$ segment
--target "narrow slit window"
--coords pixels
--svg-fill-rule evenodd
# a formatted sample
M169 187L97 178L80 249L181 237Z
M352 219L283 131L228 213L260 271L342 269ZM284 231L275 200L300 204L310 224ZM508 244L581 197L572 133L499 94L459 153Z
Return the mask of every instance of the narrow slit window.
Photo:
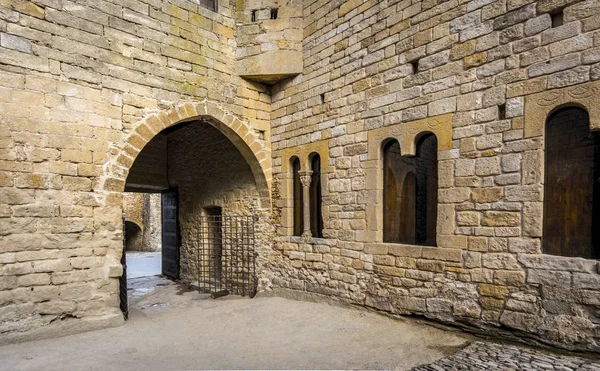
M256 22L257 16L257 10L252 10L251 15L251 22Z
M278 17L278 9L271 9L270 14L270 19L272 20L276 20Z
M300 178L300 161L298 158L292 159L292 164L293 192L293 236L301 236L303 232L303 193L302 186Z
M205 8L216 12L217 10L217 0L200 0L200 6L204 7Z
M506 105L504 104L498 106L498 119L502 120L506 119Z
M551 14L551 20L552 26L553 28L558 27L563 25L564 21L564 14L562 10L559 10L552 13Z
M311 233L313 237L322 238L323 236L322 202L321 172L321 160L319 154L314 154L311 159L311 169L313 172L310 187L310 213Z
M418 68L419 62L418 60L414 60L410 62L410 64L412 68L412 72L413 74L417 74L419 71L419 66Z

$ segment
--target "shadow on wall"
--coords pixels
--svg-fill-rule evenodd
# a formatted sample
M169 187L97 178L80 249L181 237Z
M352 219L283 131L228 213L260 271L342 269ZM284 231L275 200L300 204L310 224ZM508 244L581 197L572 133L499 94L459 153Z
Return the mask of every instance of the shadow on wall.
M130 221L125 221L125 237L126 251L143 251L143 238L142 240L143 234L141 228L137 224Z
M161 250L161 193L136 193L126 192L124 199L124 211L126 223L125 228L126 247L127 251L139 251L152 252Z

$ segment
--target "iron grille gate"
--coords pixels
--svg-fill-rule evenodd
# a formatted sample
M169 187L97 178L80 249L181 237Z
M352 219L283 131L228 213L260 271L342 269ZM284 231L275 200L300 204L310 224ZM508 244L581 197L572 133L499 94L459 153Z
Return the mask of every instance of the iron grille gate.
M256 293L255 260L255 226L256 218L251 216L224 216L218 215L202 216L200 225L199 248L196 255L196 285L201 292L212 293L227 290L231 294L254 297Z

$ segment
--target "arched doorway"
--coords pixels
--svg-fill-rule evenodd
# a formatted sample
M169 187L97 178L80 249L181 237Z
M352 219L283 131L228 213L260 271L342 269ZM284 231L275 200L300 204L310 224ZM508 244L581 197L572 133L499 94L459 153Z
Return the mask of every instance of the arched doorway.
M234 290L241 287L244 294L252 294L256 289L254 262L254 234L261 234L262 230L254 225L258 216L269 215L270 149L247 125L221 111L217 111L209 104L197 104L191 109L181 108L165 115L156 115L148 119L130 135L128 141L115 159L110 176L105 183L107 190L162 193L162 248L163 275L212 290L225 286L223 277L227 277L235 286ZM203 249L215 249L214 243L220 243L219 263L214 254L204 253ZM213 233L206 233L207 218L218 221L219 226L210 228ZM232 262L243 261L235 254L243 254L249 261L241 269ZM218 208L223 216L215 219L211 212ZM209 111L222 119L204 114ZM235 270L237 274L229 274L226 269ZM222 237L216 235L215 230L221 231ZM251 231L252 238L247 237Z
M136 223L129 221L125 221L125 245L126 251L142 251L142 230Z
M600 232L598 225L600 218L600 135L590 131L588 112L578 107L567 107L558 110L548 117L546 126L545 147L544 220L543 231L543 252L549 254L575 257L594 258L600 257Z

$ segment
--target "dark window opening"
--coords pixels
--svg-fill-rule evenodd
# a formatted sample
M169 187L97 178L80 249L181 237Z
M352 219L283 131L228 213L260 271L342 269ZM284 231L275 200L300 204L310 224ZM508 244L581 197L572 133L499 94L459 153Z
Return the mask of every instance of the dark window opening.
M436 246L437 200L438 177L437 172L437 138L432 133L423 137L419 142L417 148L417 156L412 158L401 156L399 143L395 140L388 142L384 147L384 194L383 236L384 242L412 244L431 246Z
M502 120L506 119L506 105L504 104L498 106L498 117L501 121Z
M251 21L254 22L256 21L257 11L258 10L252 10L251 15Z
M324 104L325 102L325 94L321 94L320 96L321 104Z
M418 69L419 62L418 60L414 60L408 63L412 64L411 65L412 69L412 73L415 74L419 72L419 67Z
M300 172L300 161L298 158L294 158L292 161L293 191L293 234L296 236L301 236L303 232L303 196L302 183L301 185L299 170Z
M575 107L569 107L560 110L550 116L547 122L545 142L546 147L544 197L543 238L543 252L548 254L573 257L594 258L600 257L600 187L600 135L589 130L589 115L585 110Z
M315 154L311 160L311 169L313 172L310 187L310 217L311 233L313 237L323 238L322 202L321 175L321 162L319 154Z
M552 28L553 26L553 28L557 27L562 26L564 22L564 14L562 10L562 9L549 14L551 15Z
M270 19L272 20L276 20L278 17L278 9L271 9L270 14Z
M217 10L217 0L200 0L200 6L204 7L205 8L216 12Z

